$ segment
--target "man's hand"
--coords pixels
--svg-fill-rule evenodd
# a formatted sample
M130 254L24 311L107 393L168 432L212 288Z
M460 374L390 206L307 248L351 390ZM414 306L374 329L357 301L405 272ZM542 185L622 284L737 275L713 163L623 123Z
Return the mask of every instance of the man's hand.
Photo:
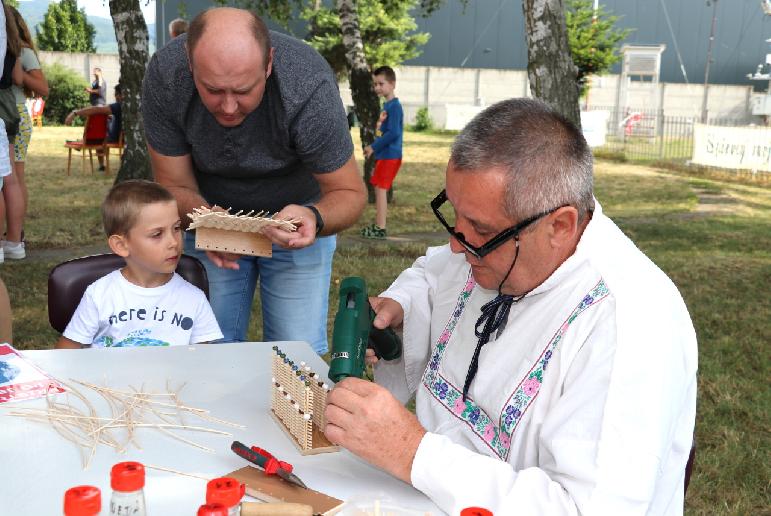
M369 145L365 147L363 151L365 158L369 159L368 158L374 153L374 151L371 145Z
M299 220L297 231L293 232L286 231L275 227L268 227L264 229L263 234L275 244L287 249L297 249L306 247L314 243L316 236L316 218L313 212L308 207L292 204L287 206L275 214L274 218L285 220Z
M376 297L370 297L369 302L376 314L373 324L374 328L385 329L386 327L399 328L403 322L404 312L402 306L397 302L390 298ZM378 359L372 349L367 349L365 355L365 363L368 365L373 365L377 363Z
M337 384L327 397L325 436L332 442L339 445L407 483L411 483L411 468L418 447L426 431L421 425L414 414L410 412L386 389L376 384L356 378L346 378Z
M217 267L234 270L239 270L240 266L237 261L242 257L238 254L213 251L205 251L207 256Z
M404 312L403 307L393 299L384 297L370 297L369 300L372 307L376 314L376 316L373 322L373 326L379 329L384 329L387 327L398 328L403 324Z

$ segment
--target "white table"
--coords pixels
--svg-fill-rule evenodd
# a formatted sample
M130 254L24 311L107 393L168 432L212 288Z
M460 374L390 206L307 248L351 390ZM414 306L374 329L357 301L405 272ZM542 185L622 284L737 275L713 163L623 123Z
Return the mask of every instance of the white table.
M248 464L229 450L232 440L261 446L294 465L296 474L311 488L344 500L372 500L386 497L403 507L437 515L443 513L421 493L410 486L371 466L344 450L336 453L302 456L269 415L271 345L276 344L297 362L302 360L324 376L329 368L305 342L281 342L277 343L243 343L156 348L104 349L27 351L22 354L53 376L64 381L75 379L116 388L136 387L158 392L165 391L167 379L174 385L187 382L180 399L190 406L209 409L213 416L246 425L246 429L232 429L190 418L190 423L231 431L234 437L188 432L180 434L217 451L208 453L152 430L136 430L141 450L132 447L123 455L101 444L88 470L83 470L78 447L58 435L49 425L3 415L8 409L0 410L0 460L4 479L0 485L0 513L12 515L61 515L63 494L67 488L83 484L94 485L102 489L103 507L109 508L110 487L109 472L113 464L127 459L211 478L221 476ZM193 515L205 499L205 481L198 479L148 469L145 491L150 515ZM4 405L45 407L43 399Z

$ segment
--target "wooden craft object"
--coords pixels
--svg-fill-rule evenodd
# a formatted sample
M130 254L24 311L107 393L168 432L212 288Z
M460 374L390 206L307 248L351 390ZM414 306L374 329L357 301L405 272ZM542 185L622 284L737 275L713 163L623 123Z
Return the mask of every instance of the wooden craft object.
M272 257L272 248L271 241L261 233L268 227L275 227L289 232L296 231L299 220L282 220L267 216L262 212L257 213L251 212L244 214L240 212L232 214L227 211L214 210L204 207L193 209L188 215L191 220L188 230L196 229L196 248L201 249L246 255Z
M313 513L326 516L335 514L343 506L343 501L319 492L298 486L286 481L275 475L266 475L262 470L249 466L237 470L223 476L234 478L246 485L246 494L262 501L269 502L285 502L309 505L313 508Z
M229 230L201 227L196 230L196 236L195 245L196 249L216 251L255 256L268 257L272 257L272 244L270 240L262 234L256 233L249 233Z
M323 433L325 422L324 410L326 405L326 399L329 388L319 375L303 362L296 364L287 357L278 347L273 346L274 353L272 358L271 415L295 444L302 455L306 455L339 451L339 447L332 444Z

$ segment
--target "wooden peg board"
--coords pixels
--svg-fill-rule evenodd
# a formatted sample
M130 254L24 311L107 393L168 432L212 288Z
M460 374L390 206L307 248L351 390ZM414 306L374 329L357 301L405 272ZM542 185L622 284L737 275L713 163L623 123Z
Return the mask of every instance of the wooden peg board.
M340 448L329 441L320 429L310 421L312 436L312 447L308 448L303 447L297 440L278 415L271 409L270 415L278 425L287 435L298 450L300 454L304 456L325 453L339 452Z
M271 241L260 233L236 231L216 228L198 227L196 230L196 236L195 247L198 249L225 252L246 255L266 257L272 257L272 246Z

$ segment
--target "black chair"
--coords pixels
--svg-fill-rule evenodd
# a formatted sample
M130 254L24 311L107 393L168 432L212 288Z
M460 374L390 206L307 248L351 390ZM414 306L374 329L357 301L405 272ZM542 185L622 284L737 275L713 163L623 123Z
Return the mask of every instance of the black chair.
M695 440L694 440L689 456L686 466L685 472L684 487L684 495L686 494L689 485L693 470L695 460L696 446Z
M88 285L111 272L125 266L124 258L114 254L101 254L78 258L64 262L53 268L49 275L48 284L48 308L50 325L60 333L63 333L79 303ZM202 263L192 256L182 255L176 271L186 280L199 288L209 297L208 279L206 271Z

